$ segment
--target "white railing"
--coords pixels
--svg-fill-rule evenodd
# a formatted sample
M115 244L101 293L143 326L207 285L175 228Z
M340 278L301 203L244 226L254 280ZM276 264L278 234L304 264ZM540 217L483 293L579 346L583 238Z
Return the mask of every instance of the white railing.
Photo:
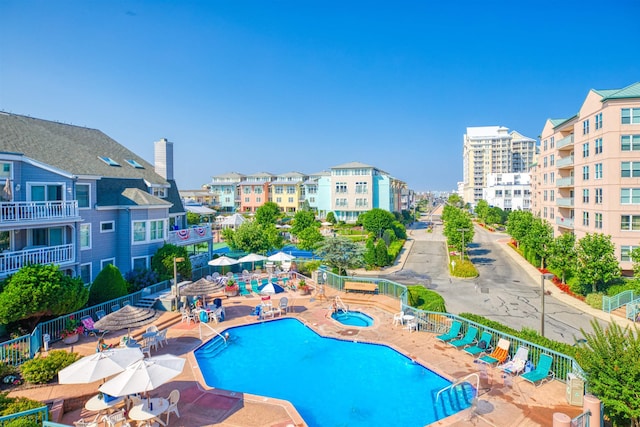
M167 238L167 242L178 246L182 246L197 243L211 241L213 237L210 226L194 226L194 227L182 229L180 230L170 231Z
M11 224L27 222L35 222L55 219L56 220L68 218L70 219L79 217L78 205L76 200L70 201L31 202L4 202L0 203L0 224Z
M476 387L475 389L477 394L479 390L479 375L476 373L471 373L461 379L457 380L450 385L445 387L438 391L436 395L436 404L442 392L446 391L446 390L455 388L455 387L464 383L468 383L467 379L474 377L476 378Z
M73 244L33 248L18 251L6 252L0 253L0 276L18 271L24 266L30 264L61 264L67 262L71 262L75 260Z

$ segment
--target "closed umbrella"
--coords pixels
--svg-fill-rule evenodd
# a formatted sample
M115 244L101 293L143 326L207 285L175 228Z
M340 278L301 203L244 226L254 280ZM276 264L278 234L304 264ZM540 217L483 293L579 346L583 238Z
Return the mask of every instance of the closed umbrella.
M289 261L295 259L295 256L287 254L284 252L280 251L266 258L270 261L278 262Z
M243 263L247 262L251 262L252 264L252 270L255 270L255 262L258 261L258 262L267 259L267 257L265 256L253 253L251 253L239 259L238 258L238 262Z
M182 373L183 368L185 363L185 359L170 354L157 356L140 360L131 364L122 372L99 387L99 391L112 396L123 396L151 391Z
M98 380L103 379L121 372L129 365L134 362L143 358L143 354L139 348L119 348L117 349L110 349L88 356L82 358L58 372L58 379L60 384L80 384L91 383Z

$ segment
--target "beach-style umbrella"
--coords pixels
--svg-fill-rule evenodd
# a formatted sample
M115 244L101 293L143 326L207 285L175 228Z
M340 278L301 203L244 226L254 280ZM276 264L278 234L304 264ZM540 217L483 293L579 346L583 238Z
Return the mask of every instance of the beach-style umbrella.
M222 267L222 270L224 274L224 267L234 265L239 263L239 261L233 258L228 257L224 255L217 258L208 261L208 265L216 267Z
M280 251L266 258L270 261L278 262L289 261L295 259L295 256L287 254L284 252Z
M284 292L284 288L281 286L275 283L268 283L258 287L258 290L260 294L270 295L279 293Z
M206 295L220 291L224 289L224 285L225 284L207 280L205 278L201 278L195 282L189 284L185 286L180 289L180 295L189 296L195 296Z
M252 264L252 270L255 270L255 262L263 261L264 260L268 258L265 256L253 253L251 253L247 255L238 259L239 262L242 263L251 262Z
M122 372L99 387L99 391L112 396L123 396L151 391L182 373L185 362L185 359L173 355L167 354L144 359L135 362L131 364Z
M131 328L139 328L148 325L160 317L162 313L154 309L138 307L130 305L125 305L122 308L103 317L101 319L94 323L94 327L99 330L112 330L128 329L129 334Z
M59 384L87 384L119 373L125 370L128 365L143 358L143 354L139 348L119 348L115 349L109 349L82 358L58 372Z

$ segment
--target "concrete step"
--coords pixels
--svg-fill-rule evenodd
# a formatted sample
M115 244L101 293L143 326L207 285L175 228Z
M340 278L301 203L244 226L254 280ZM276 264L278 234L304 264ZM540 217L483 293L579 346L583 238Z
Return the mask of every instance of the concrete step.
M157 297L144 297L138 301L138 303L134 304L138 307L145 308L152 308L155 303L158 299Z
M611 312L610 314L618 316L624 318L626 318L626 305L623 305L623 306L616 309L612 311Z

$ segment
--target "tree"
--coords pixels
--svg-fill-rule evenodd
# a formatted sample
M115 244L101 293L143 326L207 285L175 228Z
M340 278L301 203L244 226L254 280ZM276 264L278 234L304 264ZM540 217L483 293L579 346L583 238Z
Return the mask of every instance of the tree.
M363 261L367 267L372 267L376 265L376 252L374 240L373 235L367 239L364 253L363 254Z
M536 259L540 259L541 264L539 268L544 268L544 265L547 254L551 247L553 242L553 228L547 221L541 218L534 218L526 235L522 243L535 255Z
M387 245L383 239L378 239L375 248L376 262L376 266L383 267L389 264L389 259Z
M188 279L191 278L192 272L192 267L186 248L170 244L165 244L160 248L152 258L151 265L152 270L156 272L161 280L165 280L172 279L174 275L174 258L184 258L184 260L175 264L178 273L183 277Z
M464 207L464 201L461 196L455 193L454 193L449 196L449 197L447 201L448 204L461 209L462 208Z
M242 251L260 253L264 253L274 248L280 249L283 245L283 241L282 237L274 224L270 223L265 225L261 224L256 221L243 223L233 234L233 248Z
M640 278L640 247L636 247L632 250L630 255L633 263L633 267L634 277L636 278Z
M463 239L465 248L472 240L473 242L474 232L473 223L469 214L461 209L449 205L447 211L447 218L444 224L443 233L447 239L447 244L454 247L458 251L463 251ZM443 220L444 218L444 211L443 213Z
M289 232L297 237L299 233L309 227L313 227L318 228L319 226L318 222L315 220L315 216L313 212L309 211L298 211L295 215L293 221L293 225Z
M548 264L551 269L558 271L560 270L562 283L566 283L566 279L567 273L573 271L576 262L575 235L572 233L565 233L556 237L550 247L548 258Z
M507 216L506 212L499 207L489 207L486 216L485 220L486 224L504 224L506 220Z
M324 238L317 227L312 226L304 229L297 235L298 240L297 247L303 250L312 250L316 248L324 239Z
M127 284L119 269L114 264L107 264L96 277L89 290L89 305L95 305L112 300L119 297L127 295Z
M363 249L362 245L355 243L348 238L341 236L326 238L319 248L314 252L328 265L336 269L340 275L347 275L347 268L359 268L363 263Z
M475 210L475 212L478 218L483 222L487 223L487 217L489 210L489 206L488 202L484 200L480 200L476 205Z
M576 353L576 359L585 372L588 380L590 392L597 396L604 404L605 414L613 420L616 426L629 425L636 427L640 427L640 363L640 331L637 326L621 328L616 322L610 322L604 331L599 322L593 320L591 324L594 332L590 334L581 329L587 343L579 347Z
M516 242L516 246L519 247L520 243L525 239L530 228L534 218L532 212L517 210L509 213L507 220L507 231Z
M201 220L201 215L196 213L191 212L187 212L187 224L190 225L195 225L200 224Z
M379 208L375 208L360 215L360 219L365 230L373 234L377 238L381 237L384 230L391 228L396 219L392 213Z
M274 202L267 202L256 210L254 221L262 225L267 225L271 224L275 225L277 221L282 215L279 206Z
M578 241L576 246L577 268L576 267L577 276L581 284L591 285L593 294L598 291L598 285L600 285L603 291L607 284L620 276L620 270L619 265L615 256L615 247L611 240L611 236L598 233L592 234L588 233Z
M47 265L34 264L25 266L12 276L6 279L0 296L0 323L5 324L16 321L27 320L31 329L38 323L43 316L57 316L76 311L85 305L90 291L84 285L79 277L72 278L61 272L58 266L53 264Z
M335 225L337 222L334 212L328 212L325 219L326 221L331 223Z

